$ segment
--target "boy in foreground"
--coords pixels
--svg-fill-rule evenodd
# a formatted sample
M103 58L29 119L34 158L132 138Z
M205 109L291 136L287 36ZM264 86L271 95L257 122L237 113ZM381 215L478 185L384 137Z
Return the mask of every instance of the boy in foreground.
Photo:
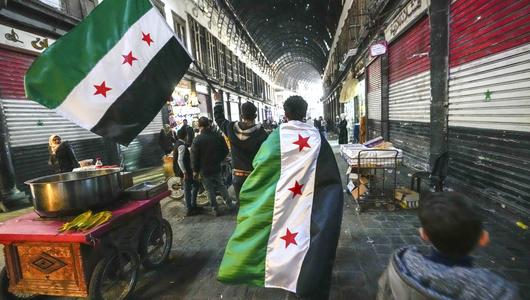
M399 250L392 255L389 265L379 280L378 300L394 299L398 300L405 299L457 299L466 300L471 299L492 300L519 299L516 288L512 284L490 271L482 268L473 267L473 259L469 255L477 246L484 247L489 243L489 233L483 229L482 219L477 210L463 194L452 193L433 193L420 202L419 215L421 226L419 230L420 235L423 240L432 244L433 248L431 255L423 255L413 247L406 247Z

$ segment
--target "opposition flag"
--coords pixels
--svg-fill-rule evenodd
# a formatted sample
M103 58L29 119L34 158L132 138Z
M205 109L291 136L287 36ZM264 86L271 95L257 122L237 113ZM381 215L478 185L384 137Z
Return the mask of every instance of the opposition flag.
M25 76L25 86L27 97L40 103L84 128L122 144L127 145L143 130L160 110L171 94L176 84L184 75L192 61L191 57L176 37L166 21L149 0L105 0L94 9L92 13L73 29L50 46L31 66Z
M261 147L253 162L254 170L244 183L240 195L240 208L235 231L229 241L219 271L218 278L221 282L280 288L305 296L314 295L323 289L328 289L331 282L331 273L341 225L343 202L342 183L334 155L328 143L313 126L297 121L291 121L281 125L278 130L273 131Z

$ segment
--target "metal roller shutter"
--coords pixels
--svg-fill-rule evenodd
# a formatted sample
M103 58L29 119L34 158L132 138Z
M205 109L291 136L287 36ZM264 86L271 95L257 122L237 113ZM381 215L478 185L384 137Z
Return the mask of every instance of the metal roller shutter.
M368 135L369 139L382 135L381 130L381 59L382 58L378 57L368 66L367 71L367 78L368 83L367 90L367 97L368 131Z
M162 115L160 112L153 120L127 147L120 145L120 149L122 154L125 168L129 171L152 167L161 166L162 164L161 160L163 153L158 143L160 131L163 128Z
M506 1L499 0L485 1L459 1L451 3L450 40L449 120L450 163L449 167L450 183L457 189L505 204L515 210L530 215L530 124L530 0Z
M416 169L429 170L430 138L430 62L429 58L430 44L430 29L428 17L426 16L418 21L407 31L390 45L389 50L389 132L391 142L397 147L404 150L404 158L407 165Z

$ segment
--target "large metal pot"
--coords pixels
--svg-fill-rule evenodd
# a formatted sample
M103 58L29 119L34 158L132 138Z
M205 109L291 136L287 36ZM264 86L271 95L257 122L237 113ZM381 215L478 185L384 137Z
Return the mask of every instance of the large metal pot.
M89 209L100 208L111 205L119 196L122 191L119 178L120 168L113 168L111 169L103 169L91 171L71 172L58 174L36 178L25 182L30 186L35 211L41 216L48 217L54 217L77 214Z

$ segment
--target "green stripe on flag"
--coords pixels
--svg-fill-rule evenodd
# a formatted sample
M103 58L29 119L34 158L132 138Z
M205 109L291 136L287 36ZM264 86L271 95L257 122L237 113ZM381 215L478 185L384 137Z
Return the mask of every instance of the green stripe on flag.
M97 62L114 46L134 23L153 7L148 0L105 0L94 9L92 13L73 29L54 43L35 60L26 74L25 79L26 94L28 98L35 100L49 108L55 108L61 104L80 81L84 79Z
M275 129L262 145L255 158L253 164L256 169L246 180L241 190L240 197L240 206L236 228L226 247L224 257L219 270L218 279L223 282L227 283L244 284L260 286L264 286L265 262L268 241L271 230L276 188L277 183L280 177L281 163L280 140L279 129Z

